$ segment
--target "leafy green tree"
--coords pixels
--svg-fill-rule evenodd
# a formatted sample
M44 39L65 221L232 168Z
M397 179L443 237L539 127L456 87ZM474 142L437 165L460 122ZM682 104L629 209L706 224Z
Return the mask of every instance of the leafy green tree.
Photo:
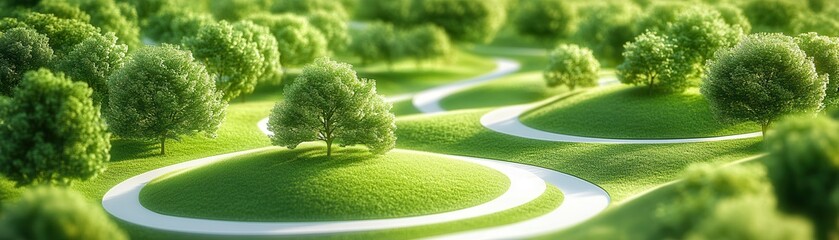
M450 55L452 51L452 43L443 29L431 24L419 26L406 32L402 38L404 41L403 46L405 54L415 59L418 63L425 60L444 58Z
M108 106L108 91L107 82L109 77L118 69L122 68L128 51L128 47L117 42L117 38L112 32L105 35L98 35L88 38L78 45L66 56L58 61L56 65L56 69L63 72L74 81L78 81L85 82L93 91L92 98L95 105L105 108Z
M499 0L460 0L456 1L444 0L422 0L415 1L412 8L416 14L415 23L431 23L439 26L444 29L452 40L460 42L471 43L485 43L492 40L506 19L506 13L503 8L504 4Z
M72 19L62 19L52 15L33 12L30 12L16 19L4 19L4 23L0 23L0 26L5 26L9 28L20 27L27 27L35 30L39 33L44 34L49 40L49 45L59 59L68 53L78 44L90 37L100 33L97 28L87 23ZM1 32L5 29L0 29Z
M79 8L71 4L66 1L58 0L54 0L52 1L42 1L36 5L33 9L34 11L46 14L51 14L59 18L72 19L78 20L84 22L89 23L91 18L90 15L83 11Z
M186 10L175 8L164 8L147 20L144 34L154 40L164 43L180 43L186 37L196 35L202 26L214 23L214 21L210 15L191 12Z
M268 13L270 7L273 1L267 0L214 0L209 2L209 8L213 15L217 19L231 21L236 21L247 18L249 16L256 14Z
M177 5L179 1L167 0L120 0L120 2L125 3L129 6L134 9L142 26L145 20L155 15L163 9L170 8Z
M792 33L792 24L796 19L806 16L806 3L802 1L790 0L752 0L743 7L743 11L748 18L751 24L756 32L775 32Z
M835 37L839 37L839 20L834 17L830 15L824 14L816 14L806 17L798 18L793 24L793 32L800 34L812 32L827 36Z
M394 114L390 113L391 105L376 93L375 81L358 78L350 65L333 61L322 57L304 68L302 74L289 86L284 91L285 100L276 104L269 118L269 129L276 134L271 137L274 145L294 148L302 142L313 141L325 141L327 145L327 156L331 156L333 142L343 146L362 144L367 146L373 154L382 154L394 148L396 139L394 132L396 127Z
M548 64L543 73L544 78L549 87L556 87L561 85L568 86L572 91L577 87L589 87L596 86L600 67L599 62L595 59L591 50L574 45L561 44L549 54Z
M402 57L403 53L400 39L398 37L393 25L382 22L374 22L355 34L349 48L350 52L361 59L362 65L365 65L371 62L384 61L390 66L399 58Z
M709 164L696 164L689 167L682 179L675 187L675 197L658 205L655 214L658 226L656 239L684 239L686 235L698 227L704 219L711 217L717 205L730 199L755 196L769 196L770 187L766 182L766 173L762 168L754 167L734 166L723 168L719 168Z
M112 32L117 36L120 43L128 45L132 49L136 48L140 46L139 27L136 21L136 10L130 9L131 12L125 13L114 0L67 0L71 3L78 5L80 9L91 15L90 23L95 26L100 28L104 32Z
M31 29L25 28L13 28L0 35L0 95L10 96L23 77L23 74L27 71L49 66L53 58L53 52L48 43L49 39L45 36Z
M669 24L664 33L675 44L679 62L684 63L683 68L679 68L678 71L670 76L676 78L691 78L702 75L703 67L706 61L713 58L715 53L721 49L728 48L736 44L743 35L742 28L732 26L726 23L718 12L713 10L703 10L699 8L693 8L677 15L677 20ZM687 80L672 80L675 81L689 81Z
M566 2L561 0L525 0L520 3L513 22L516 29L520 34L532 37L548 43L552 43L563 37L566 37L571 31L576 18L576 13L572 7Z
M375 0L360 0L359 6L365 6L358 9L357 14L360 18L370 20L387 22L398 25L408 25L414 22L415 15L412 10L413 0L391 0L387 1Z
M261 73L263 73L262 60L257 44L249 39L244 37L242 32L235 30L233 26L225 21L214 24L209 24L202 26L197 35L184 39L184 45L191 50L195 58L206 66L208 72L212 74L215 79L217 89L223 93L223 100L229 101L240 95L253 92Z
M635 24L634 29L638 35L642 34L648 31L657 32L662 32L666 30L668 23L675 22L679 13L683 12L692 7L690 3L685 2L667 1L663 1L661 2L656 2L645 9L643 13L638 18Z
M814 118L791 118L783 121L768 135L767 142L769 156L765 161L768 171L769 178L774 188L774 193L782 210L805 215L813 221L819 239L828 239L832 232L833 236L838 235L837 220L839 216L839 123L824 117Z
M674 57L676 46L665 36L649 31L637 37L634 42L627 43L623 55L625 60L617 69L617 75L619 80L623 83L637 85L642 84L647 85L649 94L656 90L670 92L675 92L682 91L687 88L686 78L673 78L668 76L674 73L674 69L678 63Z
M708 217L704 219L693 229L687 233L685 239L690 240L721 239L760 240L804 240L813 239L811 225L807 222L797 218L792 218L779 213L774 209L775 205L771 198L760 196L748 196L721 201L710 213Z
M334 14L322 11L317 11L311 13L307 16L309 23L323 34L328 43L328 48L333 51L339 51L344 49L349 42L348 24L345 20Z
M4 141L0 141L0 173L20 186L43 183L50 184L68 184L73 180L81 180L90 179L105 170L105 164L109 161L110 135L97 107L91 101L92 90L83 83L74 83L61 74L54 74L48 70L43 69L26 73L22 82L15 92L5 116L5 123L0 128L0 136L4 136Z
M712 110L720 120L731 122L751 121L761 125L764 135L772 122L785 115L800 113L818 113L822 108L822 101L825 95L826 78L818 76L814 64L796 44L792 38L779 34L754 34L745 38L733 48L721 50L715 59L710 61L707 66L707 74L703 79L701 92L708 100Z
M349 18L349 15L343 4L339 1L333 0L283 0L281 1L274 1L274 4L271 8L272 12L277 13L308 15L312 13L321 11L330 13L340 18L345 20Z
M124 240L129 238L111 219L109 215L105 214L99 206L90 202L77 192L65 188L39 187L25 191L19 199L4 205L2 218L0 218L0 239L9 239L50 240L54 239L73 240Z
M577 26L577 31L573 37L577 43L592 50L596 57L603 63L611 64L622 62L622 54L625 43L629 42L634 38L633 27L633 23L639 14L640 10L633 3L622 1L614 1L605 3L591 5L581 11L580 16L587 16L580 21Z
M188 51L179 50L169 44L157 47L147 47L134 52L125 66L112 75L108 82L110 102L110 110L106 112L108 123L112 131L119 136L128 138L155 139L161 143L161 154L165 154L165 140L170 139L178 139L182 135L204 132L212 136L218 128L223 118L226 104L221 98L221 94L216 92L215 84L206 71L204 66L197 62Z
M313 61L319 57L326 56L327 52L327 41L323 34L314 27L303 17L290 14L284 14L280 15L261 15L252 17L250 20L255 23L269 28L279 44L279 51L283 54L280 60L283 67L300 66Z
M824 105L832 110L839 107L839 40L819 35L815 33L809 33L800 35L795 38L797 45L812 59L818 74L827 78L828 81L825 93Z
M283 73L281 64L280 63L281 54L279 50L278 42L267 27L257 25L250 21L245 20L233 23L233 28L237 31L241 32L244 38L251 42L255 43L260 57L260 64L262 68L259 75L258 80L261 82L273 83L275 84L280 82Z
M734 27L739 27L743 33L747 34L751 32L752 27L750 22L743 12L742 9L734 5L728 4L719 4L713 7L718 11L725 22L726 23Z

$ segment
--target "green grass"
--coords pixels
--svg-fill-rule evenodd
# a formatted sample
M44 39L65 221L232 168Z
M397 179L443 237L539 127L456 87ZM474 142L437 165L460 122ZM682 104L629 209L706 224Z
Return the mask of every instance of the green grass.
M246 221L316 221L372 219L416 216L451 211L479 205L496 198L509 188L509 179L498 171L472 163L447 158L441 155L395 150L380 156L373 155L363 148L339 148L331 158L326 158L324 144L308 144L292 150L276 148L160 177L146 185L140 193L140 201L145 207L162 214L197 218Z
M397 135L399 139L397 147L405 149L412 149L504 160L534 165L552 169L577 176L594 183L605 189L610 195L613 201L620 201L629 196L677 178L684 168L693 163L702 162L721 164L756 154L762 150L760 139L750 139L702 143L645 145L594 144L550 142L526 139L492 132L481 125L479 119L488 110L467 110L442 114L405 116L398 119Z
M567 88L548 88L542 79L542 72L532 72L519 73L465 90L444 98L441 102L442 108L450 110L491 107L529 103L547 98L561 93L568 92Z
M681 94L647 94L646 88L618 85L585 92L532 110L521 117L522 122L531 127L548 131L572 135L614 138L656 138L660 139L720 136L760 131L759 125L749 123L734 125L724 124L715 119L707 102L695 87Z

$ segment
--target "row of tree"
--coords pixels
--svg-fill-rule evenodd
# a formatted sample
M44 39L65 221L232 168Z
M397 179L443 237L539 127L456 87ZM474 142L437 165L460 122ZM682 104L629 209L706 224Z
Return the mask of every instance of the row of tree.
M453 47L448 35L440 28L434 25L429 24L411 28L407 30L403 30L387 23L381 22L377 22L368 25L361 29L353 36L353 40L348 49L352 54L360 58L362 65L374 62L385 62L389 67L396 61L406 58L411 58L419 64L424 61L443 59L447 58L452 53Z

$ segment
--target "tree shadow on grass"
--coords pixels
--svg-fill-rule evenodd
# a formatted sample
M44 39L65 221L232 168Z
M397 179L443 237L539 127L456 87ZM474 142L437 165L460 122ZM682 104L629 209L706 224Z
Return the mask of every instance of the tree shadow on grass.
M147 141L128 139L123 139L120 138L111 140L112 147L110 152L111 158L110 162L118 162L127 160L147 158L159 155L159 144L153 142Z

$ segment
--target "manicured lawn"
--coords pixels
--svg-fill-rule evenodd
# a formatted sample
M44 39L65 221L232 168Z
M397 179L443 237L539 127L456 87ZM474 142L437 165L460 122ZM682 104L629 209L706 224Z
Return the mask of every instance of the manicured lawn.
M521 117L522 122L531 127L543 130L571 135L614 138L684 138L732 135L759 131L760 127L752 123L732 125L719 123L711 112L707 102L695 87L682 94L648 94L646 88L621 85L617 85L586 92L552 103L531 111Z
M441 105L446 109L450 110L491 107L520 104L532 102L544 99L568 91L567 88L548 88L543 81L541 72L531 71L532 72L519 73L459 92L445 98L441 101Z
M605 189L614 201L620 202L624 198L666 182L676 179L683 170L692 163L703 162L722 164L753 155L762 150L761 139L750 139L703 143L644 145L591 144L548 142L519 138L490 131L479 124L479 118L489 110L470 110L443 114L406 116L398 119L397 135L399 139L397 146L404 149L413 149L512 161L544 167L571 174L596 184Z
M324 144L308 144L292 150L278 147L273 149L163 176L147 184L141 191L140 198L142 205L154 211L168 215L200 218L245 221L315 221L371 219L416 216L456 210L478 205L497 198L509 188L509 179L498 171L476 164L447 158L440 155L394 150L384 155L376 156L359 147L338 149L331 158L326 158Z

